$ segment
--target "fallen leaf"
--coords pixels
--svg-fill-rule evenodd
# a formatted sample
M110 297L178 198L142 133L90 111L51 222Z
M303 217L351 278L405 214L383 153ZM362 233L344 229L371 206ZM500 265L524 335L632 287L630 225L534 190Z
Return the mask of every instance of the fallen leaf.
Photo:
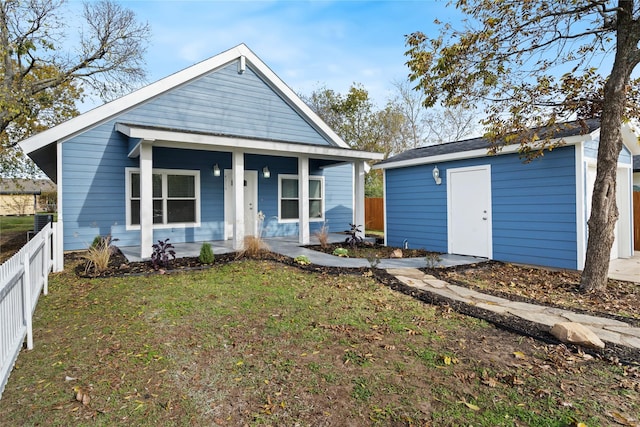
M516 359L525 359L526 357L524 353L520 351L516 351L512 353L514 355Z
M460 402L464 404L468 407L468 408L474 411L478 411L481 409L478 406L471 403L469 403L464 400Z

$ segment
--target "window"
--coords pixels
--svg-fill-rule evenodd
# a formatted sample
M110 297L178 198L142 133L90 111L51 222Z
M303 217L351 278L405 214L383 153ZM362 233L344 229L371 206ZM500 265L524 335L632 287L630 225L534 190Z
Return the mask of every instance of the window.
M199 221L199 171L171 170L154 170L152 177L153 224L160 228L164 226L197 225ZM127 225L133 228L140 227L140 176L139 169L127 168Z
M279 217L281 221L297 221L299 218L299 204L298 177L295 175L279 175ZM324 216L323 187L323 177L309 176L309 216L310 220L323 220Z

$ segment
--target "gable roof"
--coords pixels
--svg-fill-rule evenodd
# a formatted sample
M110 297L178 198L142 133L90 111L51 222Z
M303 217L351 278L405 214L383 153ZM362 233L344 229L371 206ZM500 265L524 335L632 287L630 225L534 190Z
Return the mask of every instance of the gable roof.
M238 61L238 69L240 73L249 63L255 72L271 86L294 109L335 147L348 148L350 147L327 125L263 62L243 43L235 47L153 83L115 100L98 107L54 127L32 136L20 142L19 145L25 153L29 154L42 149L53 143L61 143L87 130L170 90L200 77L234 61Z
M489 140L483 137L470 139L410 149L376 164L373 169L383 169L400 167L458 159L480 157L486 156L491 144ZM600 119L587 119L559 124L553 128L541 128L533 130L543 138L553 131L551 135L554 140L563 139L565 144L570 145L578 142L596 138L600 128ZM517 152L519 144L505 145L498 154L504 154ZM630 130L628 135L623 131L623 139L633 136ZM631 151L634 153L640 151L640 146Z

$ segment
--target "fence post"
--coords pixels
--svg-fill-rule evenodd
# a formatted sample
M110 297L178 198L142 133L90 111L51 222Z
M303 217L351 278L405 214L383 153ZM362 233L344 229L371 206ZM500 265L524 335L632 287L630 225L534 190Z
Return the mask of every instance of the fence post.
M25 323L27 331L27 349L33 349L33 341L32 318L31 295L30 265L30 254L27 250L24 256L23 266L24 270L23 275L23 311L25 318Z
M48 296L48 275L51 261L49 253L50 251L50 236L51 222L47 226L47 230L43 234L43 253L42 258L43 290L43 294Z

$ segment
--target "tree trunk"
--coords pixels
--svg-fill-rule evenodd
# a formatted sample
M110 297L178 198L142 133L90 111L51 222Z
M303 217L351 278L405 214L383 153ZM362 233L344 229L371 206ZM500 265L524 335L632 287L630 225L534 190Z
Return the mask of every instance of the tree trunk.
M625 111L626 89L632 71L636 64L638 36L635 32L632 12L634 2L629 0L619 0L616 55L611 73L604 87L604 98L602 114L596 176L592 198L592 209L588 224L589 235L584 269L582 273L580 290L584 291L601 290L606 289L611 250L614 240L614 230L619 214L616 202L616 186L617 160L622 148L621 126Z

